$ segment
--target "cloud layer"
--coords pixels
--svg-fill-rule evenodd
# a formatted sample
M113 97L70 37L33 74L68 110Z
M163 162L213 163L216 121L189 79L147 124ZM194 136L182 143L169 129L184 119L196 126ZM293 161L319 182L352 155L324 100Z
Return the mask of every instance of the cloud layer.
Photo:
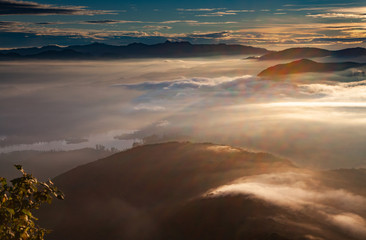
M58 6L46 4L41 4L34 2L27 1L5 0L0 0L0 15L59 15L57 14L64 15L87 15L104 14L108 14L112 11L94 10L89 10L82 6Z
M10 15L8 22L14 22L13 28L0 28L0 38L3 48L9 47L42 45L55 44L63 45L74 44L80 44L80 41L87 42L100 41L111 44L128 44L134 42L155 43L167 40L186 40L198 43L229 43L262 46L274 49L303 45L310 45L334 48L339 48L345 45L352 46L365 44L364 6L355 3L349 4L330 4L286 5L263 9L255 4L251 8L245 9L230 4L226 7L174 8L168 11L158 8L154 9L137 7L134 5L122 4L114 11L90 9L84 6L62 6L51 4L42 4L30 1L0 0L0 15ZM62 23L52 22L50 17L44 17L45 21L40 22L49 24L39 24L16 15L80 15L71 19L65 18ZM88 15L115 14L113 19L98 19L88 17ZM34 38L26 45L20 41L18 35L5 33L14 33L26 35L29 39ZM6 42L7 37L12 37L14 41ZM103 29L98 25L104 25Z
M9 145L71 139L89 139L90 135L98 135L111 131L140 130L129 136L131 140L149 137L153 135L157 136L155 140L188 140L228 144L275 153L293 159L297 164L324 168L365 166L364 159L365 154L364 141L366 137L365 84L361 77L353 75L351 70L334 74L306 74L286 78L279 81L263 80L253 76L273 63L259 63L254 60L245 60L235 57L222 59L217 58L201 59L149 59L100 62L64 62L4 63L0 69L2 76L0 83L0 111L7 113L0 116L0 142L2 146ZM50 69L45 73L44 68Z

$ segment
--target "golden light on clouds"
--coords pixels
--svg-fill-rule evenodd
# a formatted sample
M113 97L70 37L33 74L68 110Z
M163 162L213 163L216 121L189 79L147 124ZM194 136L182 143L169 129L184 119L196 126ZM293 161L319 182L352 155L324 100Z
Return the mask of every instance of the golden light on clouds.
M278 102L274 103L271 103L265 104L266 106L273 107L341 107L366 107L366 102Z

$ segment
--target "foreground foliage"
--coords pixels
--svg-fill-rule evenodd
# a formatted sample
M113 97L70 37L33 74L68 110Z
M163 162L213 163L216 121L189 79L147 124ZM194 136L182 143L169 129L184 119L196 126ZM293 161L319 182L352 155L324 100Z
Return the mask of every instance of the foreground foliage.
M26 173L20 165L14 165L22 173L22 177L16 178L10 181L10 185L5 178L0 177L0 240L43 240L45 234L49 231L42 228L36 224L37 218L33 216L32 212L40 207L44 203L51 203L53 198L64 199L63 193L56 188L51 181L43 182L39 181L30 174Z

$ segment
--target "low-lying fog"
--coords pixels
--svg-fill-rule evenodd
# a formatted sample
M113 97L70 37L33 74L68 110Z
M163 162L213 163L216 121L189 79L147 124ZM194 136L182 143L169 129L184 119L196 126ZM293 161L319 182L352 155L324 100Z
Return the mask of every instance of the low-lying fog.
M100 144L121 149L131 146L133 141L153 135L160 140L181 140L202 141L240 146L249 149L274 153L288 158L303 166L327 168L350 167L365 167L366 111L366 79L356 68L337 73L315 74L298 74L278 80L263 80L255 77L260 71L279 62L259 62L255 60L245 60L241 56L232 58L158 59L106 61L102 62L69 61L27 62L0 62L0 152L6 152L25 149L66 149L75 149Z

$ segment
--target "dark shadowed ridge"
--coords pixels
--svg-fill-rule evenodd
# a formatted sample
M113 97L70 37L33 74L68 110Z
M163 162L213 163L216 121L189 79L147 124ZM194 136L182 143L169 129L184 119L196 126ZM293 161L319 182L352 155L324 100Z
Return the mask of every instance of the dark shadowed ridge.
M355 57L366 56L366 50L365 48L357 47L355 48L351 48L334 51L333 50L331 56L334 57L341 57L339 58L345 57L343 58L351 57Z
M348 58L353 58L357 57L366 56L366 49L361 47L338 50L333 51L324 49L304 47L305 48L291 48L276 52L272 52L264 55L259 58L259 60L281 60L292 59L313 58L327 57Z
M311 72L327 72L342 71L351 68L357 67L361 67L366 65L365 63L346 62L338 63L320 63L307 59L297 60L289 63L283 64L279 64L268 68L259 73L258 76L263 77L269 77L286 75L291 74Z
M294 48L286 49L281 51L269 53L260 57L259 60L271 60L290 59L308 58L317 57L323 57L331 55L331 51L323 49L317 48L309 48L305 47L307 48Z
M54 45L47 45L49 46L38 47L26 48L22 48L7 50L0 51L0 53L6 54L13 53L23 56L28 55L32 55L41 53L47 51L60 51L64 49L64 48Z
M54 182L66 195L66 200L61 202L55 202L40 214L45 226L54 229L49 239L67 239L71 240L88 239L154 239L154 236L160 235L160 223L168 218L183 205L211 189L232 181L240 177L260 173L277 172L295 168L290 162L266 153L251 153L238 148L208 144L178 143L168 143L140 146L76 168L55 178Z
M328 225L325 221L317 216L309 216L309 214L294 211L290 208L284 208L256 198L250 195L230 195L213 198L202 198L191 201L175 212L163 222L163 230L161 235L153 240L163 239L186 240L219 240L223 239L238 240L324 240L352 240L357 239L346 235L337 229ZM278 220L282 217L287 218L298 224L292 224Z
M99 43L95 43L87 45L78 45L66 47L51 46L47 46L39 48L24 48L0 51L0 60L25 59L58 59L57 55L61 59L108 59L131 58L169 57L198 57L209 56L232 55L247 55L252 54L257 55L261 55L271 52L263 48L258 48L249 46L239 45L215 44L192 44L188 42L175 42L165 41L167 42L150 45L139 43L133 43L126 46L116 46Z
M301 174L301 170L288 161L266 153L255 153L232 147L207 143L197 144L186 142L171 142L136 147L100 160L76 168L55 178L54 183L65 192L66 198L42 209L39 217L43 226L54 230L47 239L54 240L75 240L86 239L90 240L111 239L138 240L217 240L221 239L264 240L308 240L321 239L344 240L361 240L347 234L318 216L310 214L306 211L299 211L272 203L247 194L233 194L211 197L205 194L211 190L226 184L231 184L233 180L254 175L268 173L281 175L290 172ZM353 174L343 176L342 171L323 176L331 182L336 177L345 180ZM362 181L365 177L359 177L357 181Z

